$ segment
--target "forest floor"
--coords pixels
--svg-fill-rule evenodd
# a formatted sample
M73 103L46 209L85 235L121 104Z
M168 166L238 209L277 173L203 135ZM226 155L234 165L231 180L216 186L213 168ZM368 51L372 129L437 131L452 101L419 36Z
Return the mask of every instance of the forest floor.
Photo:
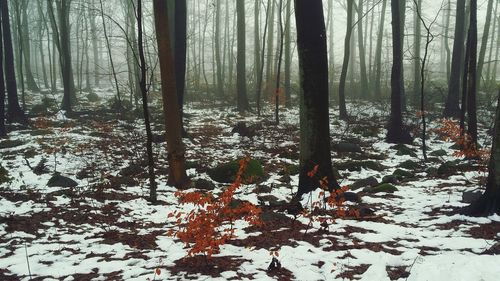
M370 104L354 104L349 107L353 118L348 122L338 121L336 110L331 109L332 159L340 175L339 181L342 186L355 184L347 205L362 211L362 216L339 218L325 228L306 217L287 214L286 206L297 189L297 176L299 130L297 109L281 110L280 124L275 126L270 110L260 117L250 114L243 116L226 107L205 108L194 103L186 107L186 127L190 137L185 139L189 174L198 189L218 194L230 184L213 181L207 173L213 167L247 155L263 164L264 175L251 184L242 184L235 197L255 204L263 209L264 224L261 228L235 222L236 237L223 246L209 261L202 256L186 257L188 249L183 242L166 234L175 226L167 214L193 207L179 204L174 188L166 184L168 172L162 122L154 123L159 205L147 202L148 190L147 171L144 160L144 126L141 120L118 121L113 114L90 113L71 120L60 113L32 119L34 126L10 132L9 139L0 141L0 164L8 173L8 181L0 184L0 280L269 280L468 280L497 280L500 273L500 216L476 218L463 215L459 212L483 187L486 173L481 163L455 158L452 143L441 140L437 134L431 134L427 143L432 156L424 164L418 140L406 147L397 147L384 141L387 107ZM373 186L383 181L392 182L396 190L376 192ZM480 137L485 148L491 145L491 137L487 135L488 126L480 126ZM318 198L319 190L304 197L302 204L307 208ZM360 146L358 152L344 152L340 141ZM244 122L250 129L240 134L231 132L238 122ZM280 267L269 268L273 256L277 256ZM52 178L55 170L64 177ZM431 128L439 126L436 122L431 122Z

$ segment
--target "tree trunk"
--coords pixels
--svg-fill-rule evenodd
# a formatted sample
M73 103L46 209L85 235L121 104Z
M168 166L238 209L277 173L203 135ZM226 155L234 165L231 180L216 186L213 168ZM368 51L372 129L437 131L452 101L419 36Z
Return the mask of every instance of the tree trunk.
M246 63L245 54L246 50L245 45L246 40L245 39L245 4L244 0L237 0L236 4L237 4L237 65L237 108L240 113L249 110L249 106L246 89Z
M33 76L31 66L31 50L30 45L29 32L28 28L29 26L27 13L28 5L28 0L23 0L21 3L21 30L22 32L20 40L22 40L23 51L25 71L24 72L28 89L31 91L39 91L39 88L36 83Z
M7 134L5 123L5 86L4 75L3 54L3 45L1 44L2 36L2 29L0 26L0 139L4 138L8 135ZM2 3L0 3L0 10L2 7ZM1 19L1 14L0 16L0 21Z
M446 52L446 61L445 65L446 73L446 78L449 83L450 75L450 63L451 55L448 38L449 34L449 26L451 10L451 5L450 0L448 0L446 18L445 24L444 26L445 30L444 35L445 33L444 40L444 48Z
M457 0L456 11L456 19L454 37L453 53L452 58L447 98L443 115L446 117L459 117L460 113L459 103L460 83L460 67L463 62L464 35L465 15L465 0Z
M185 134L183 119L183 108L184 100L186 75L187 35L187 5L186 0L175 0L175 18L174 22L175 28L174 27L175 34L174 51L175 71L176 79L177 101L179 106L181 122L181 127L184 135Z
M366 60L365 47L363 39L363 23L362 25L363 17L363 0L359 0L358 3L358 12L357 10L358 18L357 28L358 36L358 45L360 65L360 86L361 84L360 93L360 97L366 98L369 96L368 83L366 64Z
M155 169L153 152L152 145L153 140L149 117L148 100L147 94L146 77L146 73L147 71L144 53L143 43L142 20L142 0L137 0L137 22L138 36L137 40L141 73L140 82L140 87L142 99L143 113L145 122L146 132L146 143L148 162L148 171L150 186L150 190L149 201L155 203L157 199L155 175Z
M224 83L222 73L222 69L223 67L221 59L221 53L220 40L221 42L220 32L221 26L220 28L221 6L221 1L215 1L216 8L215 15L215 43L215 51L214 49L215 55L216 66L217 90L217 94L224 97ZM258 26L255 27L258 29ZM258 48L256 51L258 52Z
M180 188L186 188L189 184L189 180L186 174L185 163L185 149L182 140L182 128L179 107L177 101L177 95L175 73L175 65L170 40L167 3L161 0L153 0L153 7L156 32L161 79L162 93L162 99L165 122L167 141L167 147L169 166L169 175L168 184Z
M413 53L414 59L414 67L413 72L414 70L413 93L413 104L417 104L418 99L420 95L421 79L421 58L420 60L421 54L421 23L419 17L419 13L421 13L421 8L422 0L418 0L416 4L418 5L415 7L414 16L414 55Z
M476 202L472 203L467 210L469 214L480 216L488 216L496 213L500 215L500 91L499 89L498 97L495 121L495 128L493 138L490 158L488 168L488 174L485 192Z
M344 41L344 55L342 67L339 84L339 118L342 120L347 120L348 116L346 105L345 90L345 86L347 77L347 73L349 64L350 52L350 45L352 30L352 17L354 0L347 0L347 14L346 33Z
M93 53L94 71L94 85L97 87L101 86L100 85L100 66L99 62L98 39L98 35L96 25L96 19L97 15L93 13L91 13L90 20L91 31L92 37L92 49ZM92 0L92 6L94 6L94 0Z
M470 0L470 21L469 26L467 47L469 51L468 91L467 98L468 130L467 129L468 134L471 138L472 143L477 146L477 128L476 99L478 75L477 68L477 0Z
M6 117L7 123L16 123L27 124L28 120L24 112L20 107L18 97L14 63L14 58L10 25L8 6L7 0L0 0L0 8L2 27L3 30L2 35L3 39L4 63L5 85L6 83L8 104Z
M391 75L391 111L386 140L391 143L411 143L411 137L407 129L403 124L402 108L402 98L404 90L403 83L403 49L401 36L403 35L402 29L403 29L401 17L401 2L398 0L391 0L392 27L393 57L393 63Z
M384 25L386 9L387 0L381 0L383 1L382 5L382 9L379 26L377 42L375 54L375 60L374 65L375 69L374 88L375 86L375 96L378 100L382 97L381 82L382 62L381 64L382 52L382 41L383 37Z
M275 1L273 0L269 0L267 4L271 6L270 11L268 26L269 29L268 32L267 53L266 58L266 72L265 89L268 90L271 89L273 73L273 68L272 70L273 62L274 39L275 30L274 32L274 27ZM268 93L267 91L265 92Z
M481 45L478 59L477 64L477 79L476 84L477 90L479 90L481 85L482 69L483 71L484 60L486 51L486 47L488 42L489 28L490 30L492 12L493 2L493 0L488 0L488 2L486 14L486 18L483 32Z
M285 101L286 108L290 108L292 104L291 101L291 59L292 61L291 52L291 5L292 5L291 0L286 0L285 19L284 43L284 49L285 47L284 54L285 58L284 59L284 81Z
M328 86L328 68L326 38L326 33L323 12L322 1L317 0L309 1L295 0L295 14L297 30L297 39L299 58L301 92L300 97L300 164L299 185L296 197L300 198L300 196L319 187L319 182L308 176L308 172L318 166L317 176L320 178L327 177L329 190L340 187L333 174L330 150Z

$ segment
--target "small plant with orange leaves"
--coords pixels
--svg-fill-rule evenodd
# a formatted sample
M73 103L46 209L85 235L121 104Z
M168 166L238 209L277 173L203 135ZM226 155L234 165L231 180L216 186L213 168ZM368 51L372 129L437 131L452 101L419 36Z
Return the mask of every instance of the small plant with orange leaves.
M212 193L190 192L175 192L181 204L191 204L196 205L194 209L188 213L177 211L168 214L168 218L172 219L178 230L169 229L167 235L179 238L183 242L189 247L188 256L192 256L200 253L209 259L214 254L219 253L221 245L225 244L229 240L235 237L234 230L234 222L241 220L245 221L252 225L258 226L262 224L260 217L261 209L248 202L239 202L235 201L234 196L235 192L241 187L244 172L250 159L248 156L240 160L240 166L235 180L229 187L216 197Z
M322 230L328 230L328 225L334 223L336 218L355 217L359 217L359 211L356 209L346 208L345 204L344 193L349 189L347 185L337 189L329 190L328 178L318 174L319 165L315 165L312 170L307 173L309 177L318 181L321 191L319 192L317 201L311 201L311 211L303 210L303 215L309 219L308 229L313 222L319 222ZM326 192L329 192L329 196L326 198Z
M486 167L489 160L490 153L488 149L479 149L470 136L461 128L457 121L450 119L442 119L440 123L440 127L434 130L444 141L450 141L456 144L460 149L455 151L453 154L456 157L463 157L471 159L478 159L482 167Z

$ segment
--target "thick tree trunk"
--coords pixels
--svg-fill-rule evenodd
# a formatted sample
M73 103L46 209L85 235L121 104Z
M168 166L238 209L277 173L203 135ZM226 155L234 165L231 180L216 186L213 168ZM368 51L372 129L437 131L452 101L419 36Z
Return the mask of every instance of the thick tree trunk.
M473 215L482 216L487 216L496 213L500 215L500 91L499 89L495 122L495 129L494 133L488 170L488 175L485 192L480 198L469 207L467 211Z
M167 3L161 0L153 0L153 6L160 68L162 92L162 99L166 130L169 167L169 175L168 184L180 188L186 188L189 184L189 180L186 174L185 163L185 149L182 140L182 130L179 106L177 102L177 95L175 73L175 65L170 40Z
M401 18L401 9L400 5L403 4L398 0L391 0L392 28L393 40L392 38L393 46L393 64L391 74L391 111L386 140L391 143L411 143L411 137L407 129L403 124L402 108L402 97L404 92L403 81L403 49L401 36L403 28Z
M10 28L10 21L7 0L0 0L0 9L3 33L2 31L4 54L4 66L5 82L7 90L8 105L6 119L8 123L19 123L26 124L28 121L24 111L20 108L18 97L14 63L14 58L11 33Z
M237 108L240 113L249 110L249 105L247 96L246 83L246 76L245 41L246 43L245 36L245 4L244 0L237 0L236 4L237 4L237 65Z
M327 57L326 34L323 12L322 1L316 0L311 1L295 0L295 14L297 30L297 40L299 57L301 90L300 99L300 165L299 184L297 197L319 187L318 181L308 176L308 172L318 165L317 177L327 177L329 189L339 188L339 186L333 174L330 150L328 86L328 66Z
M186 72L187 40L187 5L186 0L176 0L175 5L175 18L174 23L175 27L174 46L174 51L175 71L176 79L177 101L179 106L181 121L181 125L184 135L183 116L183 111L185 88Z
M456 20L455 27L453 51L450 74L447 98L443 115L446 117L458 117L460 114L459 102L460 84L460 67L463 62L464 35L465 17L465 0L457 0L456 13Z

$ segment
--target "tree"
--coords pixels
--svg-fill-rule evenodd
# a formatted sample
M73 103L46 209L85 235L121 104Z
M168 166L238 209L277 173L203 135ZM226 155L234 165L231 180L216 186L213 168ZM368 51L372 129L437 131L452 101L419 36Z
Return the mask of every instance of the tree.
M484 60L486 52L486 47L488 42L489 28L490 30L491 20L492 14L493 0L489 0L487 6L486 17L483 34L482 37L482 41L478 59L477 64L477 80L476 84L477 89L480 89L482 72L484 63Z
M495 121L495 126L492 145L490 158L488 168L488 175L486 185L486 189L482 196L468 207L467 211L471 214L479 216L487 216L496 213L500 215L500 91L499 89Z
M328 71L326 35L322 1L318 0L308 1L294 0L300 73L300 150L300 162L299 185L297 195L298 197L318 187L318 183L307 175L317 164L319 176L326 178L331 189L340 187L333 174L330 150L329 118Z
M24 0L20 2L21 18L18 18L18 23L20 23L21 34L20 35L20 43L22 46L22 50L24 61L24 66L26 78L27 86L30 91L40 91L35 81L32 73L31 64L31 55L29 27L27 10L28 10L28 0Z
M177 95L175 73L175 66L171 44L168 17L168 10L166 1L160 0L153 0L154 19L156 32L160 70L163 110L165 121L167 144L167 148L169 167L169 175L168 184L180 188L185 188L190 182L186 174L185 163L185 149L182 140L182 130L180 112L177 100Z
M249 105L247 96L246 85L246 76L245 41L246 43L245 36L245 4L244 0L237 0L237 40L237 108L240 113L249 110Z
M155 174L155 169L152 146L153 138L150 124L149 115L148 102L146 80L146 73L147 71L145 58L144 53L143 39L142 22L142 0L138 0L137 5L137 36L138 36L137 40L139 56L140 69L141 73L140 82L140 87L142 100L143 112L146 130L146 145L148 161L148 170L150 186L150 193L149 200L153 203L157 201Z
M386 138L389 143L411 143L411 137L405 126L403 124L402 107L402 99L404 92L403 75L402 70L403 66L402 33L403 26L401 16L401 2L398 0L391 0L392 28L393 58L393 64L391 74L391 109L390 118L388 126L388 130Z
M10 21L9 17L8 4L7 0L0 0L0 11L3 31L2 33L4 57L4 67L5 81L7 92L8 105L7 110L6 121L10 123L17 123L26 124L28 120L24 112L19 105L15 72L12 39L10 28Z
M72 106L76 103L76 99L71 56L70 39L69 11L70 11L71 0L58 0L55 2L57 9L56 8L58 21L56 21L56 15L51 1L47 2L49 14L55 45L59 53L59 56L64 90L61 108L62 109L69 113L72 112Z
M467 129L468 134L471 138L472 143L477 144L477 117L476 110L477 76L478 76L477 67L477 0L470 0L470 16L468 36L467 42L468 62L468 82L467 99L468 131Z
M291 14L291 0L286 0L285 18L285 22L284 47L285 48L284 53L284 74L285 84L284 88L285 92L285 99L286 107L291 107L291 60L292 60L291 55ZM333 56L332 59L333 61Z
M174 34L175 32L174 47L175 73L176 78L177 100L179 107L180 112L181 124L183 134L185 134L185 130L183 124L183 110L186 74L186 66L187 44L187 5L186 0L175 0L174 23Z
M5 89L4 72L3 67L4 69L3 60L3 47L0 41L0 138L0 139L6 137L7 133L5 125ZM1 41L2 35L2 29L0 26L0 39ZM0 2L0 9L2 4ZM0 22L1 20L1 15L0 17Z
M414 104L417 104L416 100L417 101L420 94L420 86L421 76L420 78L421 67L420 63L421 63L421 16L420 17L422 0L418 0L415 4L414 19L414 55L413 53L414 61L414 73L413 90L413 98Z
M358 41L359 54L360 68L360 80L361 84L360 95L362 97L368 97L369 93L368 86L368 82L366 66L365 57L365 46L363 40L363 26L362 22L363 16L363 0L358 0L357 13L358 17L356 25L357 25Z
M463 63L464 39L465 15L465 0L457 0L456 9L456 21L455 26L453 50L451 66L448 89L448 93L443 114L446 117L459 117L460 113L459 102L461 64Z
M350 51L350 43L352 31L352 21L353 8L354 0L347 0L347 14L346 33L344 41L344 55L342 67L339 84L339 118L343 120L347 119L348 115L346 105L345 91L345 87L347 76L347 72L349 63Z
M381 61L382 53L382 41L383 37L384 25L385 16L387 0L381 0L383 1L381 14L380 19L377 42L375 54L375 63L374 61L375 73L374 83L375 91L375 97L379 99L382 95L381 84L381 75L382 65Z

